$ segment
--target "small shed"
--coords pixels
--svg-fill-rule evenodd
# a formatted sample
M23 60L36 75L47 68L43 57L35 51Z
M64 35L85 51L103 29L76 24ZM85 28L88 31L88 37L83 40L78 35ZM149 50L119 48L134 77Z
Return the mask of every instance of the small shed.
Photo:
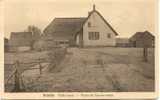
M154 47L155 42L155 38L153 34L148 31L143 31L145 32L136 32L129 40L133 47Z
M10 37L9 44L9 51L26 51L31 50L33 40L32 42L32 32L12 32Z

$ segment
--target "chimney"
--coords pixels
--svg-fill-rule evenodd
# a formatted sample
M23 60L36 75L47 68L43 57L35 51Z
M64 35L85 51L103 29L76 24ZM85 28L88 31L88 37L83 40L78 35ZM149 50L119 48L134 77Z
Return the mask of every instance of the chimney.
M93 10L95 10L95 3L93 6Z

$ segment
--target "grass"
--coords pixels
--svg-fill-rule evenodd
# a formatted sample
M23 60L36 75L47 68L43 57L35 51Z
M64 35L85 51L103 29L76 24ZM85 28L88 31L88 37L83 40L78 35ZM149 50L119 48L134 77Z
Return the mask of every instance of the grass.
M65 58L61 53L57 53L55 54L59 57L53 56L56 52L51 52L50 57L49 59L51 64L43 74L36 81L32 81L33 77L31 77L31 83L29 87L30 87L28 91L31 92L67 92L79 92L77 91L86 92L112 92L116 91L121 92L125 92L129 91L133 92L140 91L153 91L154 89L154 49L150 48L148 52L148 57L149 61L147 62L143 62L143 49L141 48L120 48L107 47L103 48L68 48ZM35 59L39 57L48 57L48 53L45 51L43 52L36 52L32 54L28 53L20 54L16 57L20 59L24 58L26 59L29 58L33 58ZM6 58L6 62L12 63L11 62L15 59L13 59L15 54L5 54L5 56L10 58ZM59 63L54 69L53 63L55 61ZM64 58L63 61L59 59ZM27 56L32 56L33 57L29 57Z
M15 68L13 64L17 61L21 62L20 63L19 70L24 73L21 74L26 76L24 77L23 77L26 82L27 83L31 85L32 87L33 81L38 80L36 79L39 78L39 70L37 69L32 70L28 70L24 71L24 70L29 68L30 67L36 67L40 63L32 64L33 63L34 63L38 61L40 60L38 59L44 59L45 61L41 60L43 61L41 63L42 67L46 66L46 63L50 63L51 64L47 64L47 70L51 71L55 69L57 67L52 65L54 65L58 63L60 63L60 62L64 56L65 54L64 50L63 50L59 48L57 49L58 48L48 51L37 52L33 51L28 52L24 52L14 53L16 52L9 53L5 53L5 66L4 70L5 76L4 74L5 78L5 82L6 81ZM14 82L14 78L11 79L9 84L5 86L6 91L12 91ZM30 81L31 79L32 81Z

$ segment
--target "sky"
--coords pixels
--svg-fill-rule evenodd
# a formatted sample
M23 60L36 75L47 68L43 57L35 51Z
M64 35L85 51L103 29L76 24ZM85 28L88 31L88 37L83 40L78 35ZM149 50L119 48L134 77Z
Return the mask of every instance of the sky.
M135 33L135 32L148 30L149 31L155 35L156 10L155 12L156 7L156 3L155 0L5 0L4 3L4 36L8 38L9 38L11 32L15 32L24 31L27 27L29 25L34 25L38 27L43 31L46 26L56 17L87 17L89 11L93 10L92 9L93 4L95 4L97 9L106 20L115 29L119 35L119 37L129 37Z

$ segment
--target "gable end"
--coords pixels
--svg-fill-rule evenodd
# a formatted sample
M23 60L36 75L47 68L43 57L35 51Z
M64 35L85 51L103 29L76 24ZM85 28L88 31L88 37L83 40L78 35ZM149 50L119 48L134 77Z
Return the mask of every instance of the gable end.
M100 16L107 26L109 26L109 28L116 34L114 35L118 35L118 34L113 28L104 18L98 11L94 10L93 11L89 13L89 15L86 19L83 24L83 26L94 12L95 12Z

